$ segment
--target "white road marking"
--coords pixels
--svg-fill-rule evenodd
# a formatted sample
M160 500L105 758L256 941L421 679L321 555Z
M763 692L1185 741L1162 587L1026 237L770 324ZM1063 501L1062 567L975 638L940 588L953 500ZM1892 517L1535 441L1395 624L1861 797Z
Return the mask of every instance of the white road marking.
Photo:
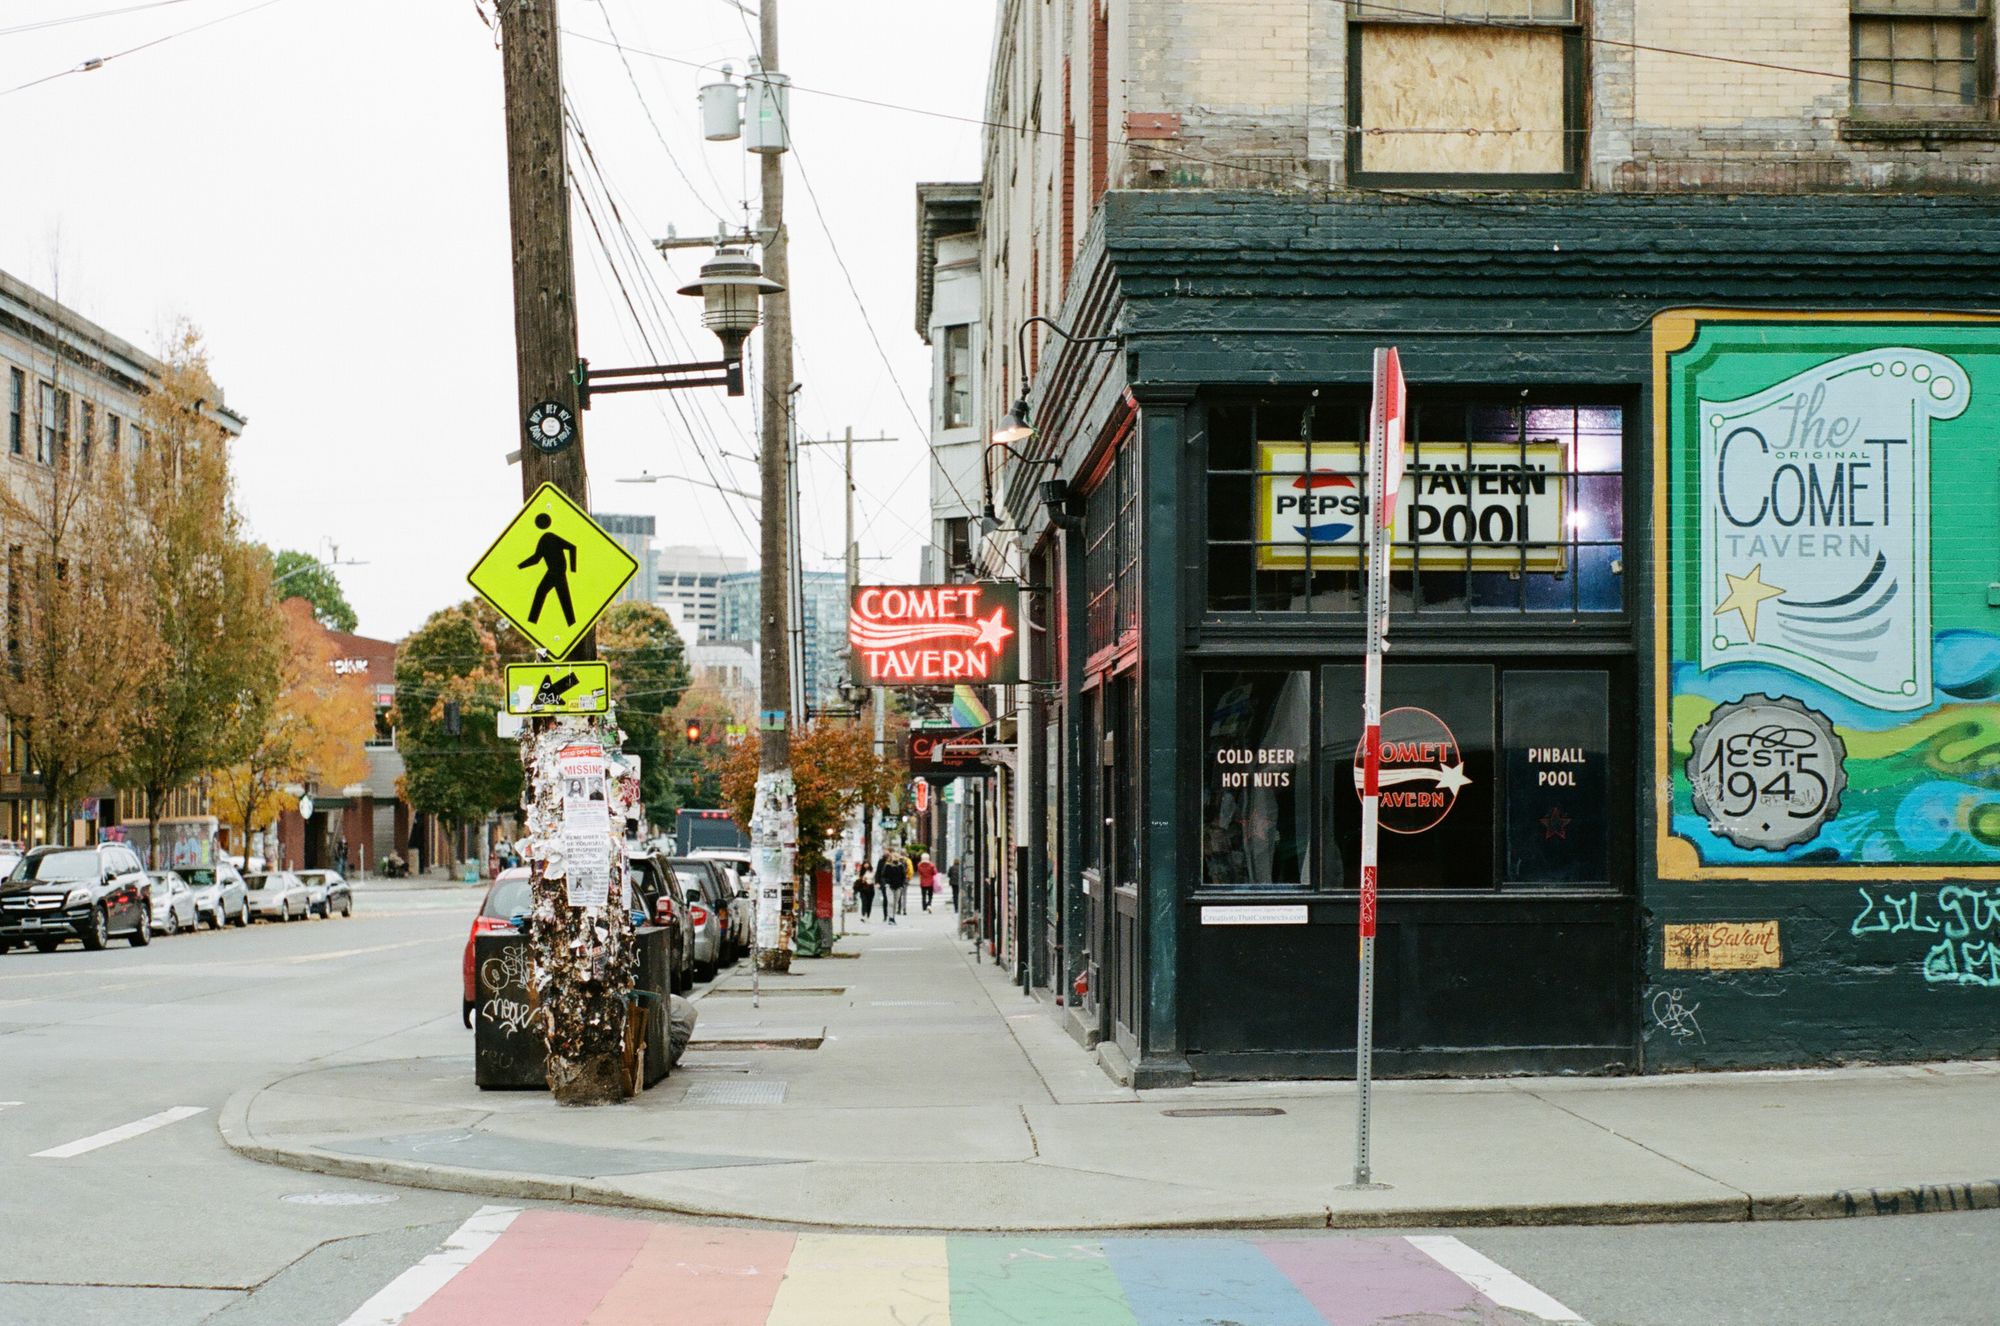
M483 1206L446 1239L441 1248L413 1265L363 1304L343 1322L341 1326L397 1326L440 1291L454 1277L495 1242L520 1213L520 1208Z
M19 1106L25 1103L21 1101L0 1101L0 1111L9 1108Z
M206 1107L177 1106L129 1123L56 1147L33 1153L32 1158L67 1159L127 1140L204 1112Z
M288 964L298 964L320 962L355 956L391 951L428 944L435 944L435 940L413 940L396 943L297 956L285 959Z
M1453 1236L1406 1236L1407 1241L1500 1307L1527 1313L1547 1322L1582 1323L1584 1319L1552 1297L1531 1285Z

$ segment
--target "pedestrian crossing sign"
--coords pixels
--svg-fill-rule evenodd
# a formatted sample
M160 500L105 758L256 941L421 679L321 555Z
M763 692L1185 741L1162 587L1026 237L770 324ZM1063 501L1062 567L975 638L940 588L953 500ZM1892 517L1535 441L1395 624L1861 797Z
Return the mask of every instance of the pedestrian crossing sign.
M467 575L470 585L536 646L557 660L567 657L636 572L637 563L622 545L600 528L580 506L554 485L545 483L538 489Z

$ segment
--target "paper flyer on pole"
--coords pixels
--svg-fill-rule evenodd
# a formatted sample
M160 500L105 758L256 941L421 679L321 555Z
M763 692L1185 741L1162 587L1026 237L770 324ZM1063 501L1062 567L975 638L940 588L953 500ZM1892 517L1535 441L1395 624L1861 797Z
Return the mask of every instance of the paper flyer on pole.
M558 752L563 800L562 850L567 863L566 884L569 905L587 908L603 908L608 900L610 877L610 853L613 840L610 806L607 796L605 758L601 745L569 745Z

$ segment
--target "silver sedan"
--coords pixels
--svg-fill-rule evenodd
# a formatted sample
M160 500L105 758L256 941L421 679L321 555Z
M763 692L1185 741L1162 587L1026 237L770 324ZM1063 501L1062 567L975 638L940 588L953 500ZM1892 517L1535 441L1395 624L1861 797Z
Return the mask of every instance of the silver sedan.
M225 861L213 867L200 866L180 868L177 872L187 881L202 919L215 928L221 928L225 923L243 926L249 924L250 914L247 893L242 876L235 867Z
M290 871L271 871L244 875L251 919L283 920L304 919L311 914L311 894L307 885Z
M153 929L163 934L171 935L198 927L200 916L193 893L183 878L173 871L151 871L146 873L150 886L150 904Z

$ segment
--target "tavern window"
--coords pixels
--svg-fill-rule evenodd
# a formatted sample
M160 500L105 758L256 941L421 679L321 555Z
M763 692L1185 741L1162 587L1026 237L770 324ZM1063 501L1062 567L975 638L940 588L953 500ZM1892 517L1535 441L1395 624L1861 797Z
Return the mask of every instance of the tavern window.
M1991 30L1989 0L1852 0L1852 104L1861 115L1880 118L1984 118L1990 114L1991 84L1988 74Z
M1583 33L1576 0L1348 0L1348 172L1357 183L1564 187L1578 182L1583 134Z
M1499 624L1531 614L1602 620L1625 609L1623 409L1612 404L1531 404L1418 396L1413 397L1391 575L1392 611L1434 620ZM1360 614L1364 589L1365 399L1331 393L1314 400L1219 401L1208 407L1206 606L1211 614Z

